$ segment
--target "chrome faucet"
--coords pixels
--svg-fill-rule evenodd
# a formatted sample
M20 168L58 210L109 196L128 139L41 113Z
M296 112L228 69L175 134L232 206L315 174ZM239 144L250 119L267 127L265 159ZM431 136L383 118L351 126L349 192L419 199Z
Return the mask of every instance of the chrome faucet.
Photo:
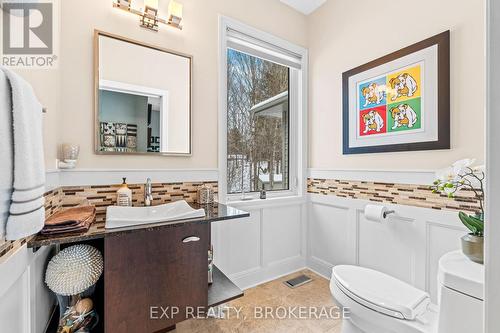
M147 178L146 183L144 189L144 205L147 206L151 206L153 201L152 188L152 182L150 178Z

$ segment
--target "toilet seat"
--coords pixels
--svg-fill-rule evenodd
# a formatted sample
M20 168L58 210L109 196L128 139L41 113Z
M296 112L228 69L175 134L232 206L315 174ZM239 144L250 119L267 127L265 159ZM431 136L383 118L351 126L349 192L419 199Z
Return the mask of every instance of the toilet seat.
M372 310L398 319L407 320L414 320L427 311L430 302L430 298L429 294L395 278L380 272L370 269L357 266L345 265L334 266L332 273L332 278L339 289L347 296L358 303Z
M484 266L474 263L464 256L461 251L454 251L443 255L439 261L438 282L438 296L440 308L430 303L430 298L427 293L386 274L369 269L356 266L335 266L332 270L332 277L330 281L330 290L337 305L347 311L348 315L342 319L345 324L342 328L342 333L466 333L483 331L483 306Z

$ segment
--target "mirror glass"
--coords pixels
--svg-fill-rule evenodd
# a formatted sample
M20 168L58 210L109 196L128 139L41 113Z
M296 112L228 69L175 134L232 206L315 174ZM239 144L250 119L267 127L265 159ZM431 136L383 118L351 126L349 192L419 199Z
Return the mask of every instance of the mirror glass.
M191 151L190 115L191 103L191 57L123 38L99 32L96 36L97 51L96 78L96 152L103 154L122 154L144 153L172 155L189 155Z

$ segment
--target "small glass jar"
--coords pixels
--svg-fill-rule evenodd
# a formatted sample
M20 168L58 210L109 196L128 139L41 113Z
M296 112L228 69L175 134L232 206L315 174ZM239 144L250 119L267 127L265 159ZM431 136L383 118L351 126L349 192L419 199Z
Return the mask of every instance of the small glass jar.
M80 146L76 144L72 144L64 143L63 145L62 143L62 148L63 160L66 162L75 162L77 161L79 156Z
M210 204L214 202L214 191L211 185L204 184L203 185L199 187L197 192L198 196L197 201L200 204Z

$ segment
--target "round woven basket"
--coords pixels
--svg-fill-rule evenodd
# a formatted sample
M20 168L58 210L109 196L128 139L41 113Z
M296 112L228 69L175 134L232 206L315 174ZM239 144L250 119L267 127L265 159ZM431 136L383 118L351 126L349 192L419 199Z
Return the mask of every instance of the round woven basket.
M89 245L80 244L73 246L64 249L52 258L49 263L46 272L45 281L50 290L57 294L65 296L71 296L79 294L86 290L97 282L103 271L103 258L100 252L95 248Z

